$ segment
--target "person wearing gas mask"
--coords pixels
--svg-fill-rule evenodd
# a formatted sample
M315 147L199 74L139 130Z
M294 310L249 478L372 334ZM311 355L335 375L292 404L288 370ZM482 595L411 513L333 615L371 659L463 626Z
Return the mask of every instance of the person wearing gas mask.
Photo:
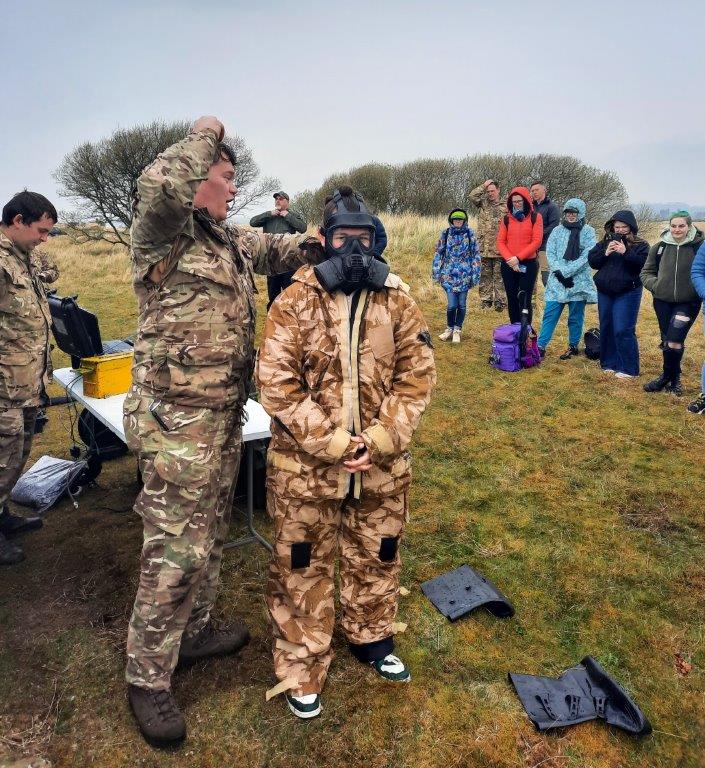
M429 400L436 378L431 339L426 323L406 286L375 253L375 224L361 197L348 187L341 187L325 207L318 238L306 246L323 257L296 271L291 285L270 308L256 370L262 405L273 418L271 443L268 453L267 508L274 521L275 539L266 592L267 605L273 626L275 674L280 681L267 696L285 693L290 710L302 719L321 713L321 694L332 657L331 644L334 622L334 572L336 551L340 551L340 596L343 630L353 656L387 681L406 682L411 678L407 667L393 652L400 566L399 545L408 511L408 490L411 479L408 446Z

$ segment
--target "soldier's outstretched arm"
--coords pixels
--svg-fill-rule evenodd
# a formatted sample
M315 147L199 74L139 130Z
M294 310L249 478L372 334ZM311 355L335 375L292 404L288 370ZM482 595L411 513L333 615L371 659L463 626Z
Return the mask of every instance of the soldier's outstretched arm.
M284 293L280 295L270 308L265 327L264 338L260 347L256 369L256 376L262 405L270 416L279 423L304 451L326 462L335 463L344 458L351 458L355 451L349 432L334 425L320 406L314 402L302 385L301 359L303 355L299 320L294 310L291 298Z
M132 249L135 260L145 271L168 255L174 241L186 226L193 212L193 200L199 185L206 177L215 157L216 149L220 136L215 127L203 127L200 119L187 136L164 151L142 173L138 180L131 232Z
M242 242L251 255L253 268L256 273L264 275L273 275L297 269L310 261L306 252L298 247L307 239L305 235L293 234L267 234L248 231L242 233Z
M419 308L406 292L399 290L397 294L399 323L394 327L394 336L397 353L391 391L382 402L378 415L362 433L362 437L368 449L372 463L378 463L382 459L398 455L407 448L429 401L436 381L436 372L430 334Z

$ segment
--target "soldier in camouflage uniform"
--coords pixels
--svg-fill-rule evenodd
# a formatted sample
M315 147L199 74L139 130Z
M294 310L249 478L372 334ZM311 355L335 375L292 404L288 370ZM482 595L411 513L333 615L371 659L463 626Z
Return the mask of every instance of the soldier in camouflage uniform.
M343 629L353 655L389 680L407 681L411 674L393 652L400 566L399 545L408 511L408 490L411 479L409 444L435 385L435 368L428 328L406 285L385 266L384 278L375 284L352 278L339 288L323 287L320 267L305 266L296 272L293 284L280 295L270 309L258 360L257 377L263 406L273 418L271 444L268 452L267 505L275 527L275 541L267 588L267 604L274 631L274 667L279 683L268 695L284 692L293 714L306 719L320 713L320 696L332 657L331 644L334 622L334 571L336 554L340 548L340 595ZM348 239L359 239L362 252L374 248L374 225L360 198L343 194L325 207L323 243L308 244L323 256ZM348 220L339 205L352 212L358 228L339 226Z
M496 241L501 219L506 213L506 202L500 199L499 187L496 181L489 179L470 192L470 200L478 210L476 233L481 257L481 270L479 292L482 308L490 309L494 303L497 312L502 312L506 305L506 296L501 271L502 260L497 249Z
M216 117L199 118L189 135L162 153L138 178L131 237L133 281L140 316L134 350L133 385L123 405L127 443L137 455L144 484L134 506L145 526L140 581L128 632L126 676L130 703L145 738L155 745L171 744L185 737L185 723L171 694L171 675L177 663L238 650L250 639L244 623L229 631L216 629L210 618L217 587L240 456L242 416L252 372L255 312L253 272L276 273L300 265L306 260L297 236L259 234L223 224L235 192L235 158L222 140L224 129Z
M53 258L44 249L36 248L31 253L31 263L34 270L42 282L46 285L50 285L57 281L59 277L59 270Z
M25 191L14 196L3 208L0 230L0 565L16 564L24 559L22 549L7 539L42 526L42 519L18 517L10 513L7 504L10 493L23 470L30 452L38 407L46 402L46 389L51 378L50 333L51 318L44 288L32 262L32 249L46 240L57 219L57 212L48 199L37 193Z

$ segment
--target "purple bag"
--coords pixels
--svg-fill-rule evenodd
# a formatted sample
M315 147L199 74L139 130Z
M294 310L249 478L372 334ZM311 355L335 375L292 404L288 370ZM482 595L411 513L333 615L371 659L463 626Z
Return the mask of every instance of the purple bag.
M521 343L522 329L522 323L502 324L493 330L492 349L489 362L495 369L507 372L514 372L540 364L541 360L536 335L531 326L526 327L527 334L523 352Z

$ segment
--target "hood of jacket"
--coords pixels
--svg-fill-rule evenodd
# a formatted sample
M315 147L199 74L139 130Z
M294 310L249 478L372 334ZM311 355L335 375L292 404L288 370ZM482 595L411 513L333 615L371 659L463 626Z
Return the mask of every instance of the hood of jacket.
M514 187L509 193L507 197L506 207L509 214L511 215L513 210L511 201L512 195L519 194L524 199L524 214L529 215L534 209L534 205L529 190L525 187Z
M606 232L614 232L614 223L618 221L628 225L635 236L638 232L638 224L635 215L631 210L626 209L615 212L605 224L604 228Z
M676 246L681 246L692 243L702 243L704 238L703 232L697 229L693 223L690 228L685 238L680 243L676 242L669 230L664 231L661 237L661 242Z
M452 222L452 218L453 214L461 212L465 215L465 219L464 223L467 227L469 218L466 210L461 208L454 208L450 213L448 217L448 221L449 225L453 226Z
M576 198L569 198L565 203L562 209L562 213L565 213L566 209L574 209L578 211L578 219L584 220L586 215L586 205L582 199Z

